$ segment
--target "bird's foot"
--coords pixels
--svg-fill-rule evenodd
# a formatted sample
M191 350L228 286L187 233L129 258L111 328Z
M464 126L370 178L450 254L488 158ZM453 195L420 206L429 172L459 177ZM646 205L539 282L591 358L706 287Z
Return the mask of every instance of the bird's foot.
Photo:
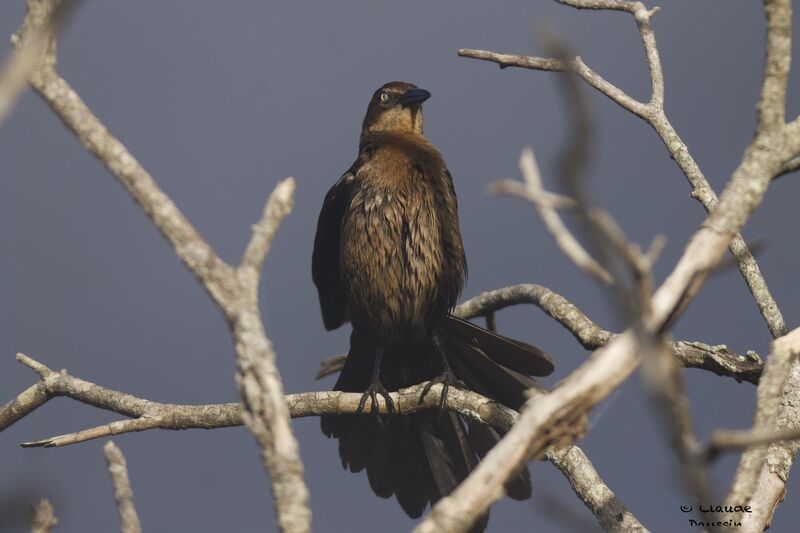
M439 401L438 411L440 417L444 411L450 387L454 387L460 389L467 389L466 384L457 378L451 370L446 369L442 374L434 378L427 383L423 389L418 402L420 404L423 402L425 397L433 386L440 383L444 386Z
M370 399L371 413L381 424L381 417L379 407L378 396L383 397L387 410L389 414L394 414L395 410L394 403L387 389L378 381L374 381L365 391L362 396L356 411L358 413L362 412L367 400Z

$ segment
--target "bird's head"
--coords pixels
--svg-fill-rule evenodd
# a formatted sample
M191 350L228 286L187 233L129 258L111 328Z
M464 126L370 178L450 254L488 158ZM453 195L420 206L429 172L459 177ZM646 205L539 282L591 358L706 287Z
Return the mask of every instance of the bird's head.
M393 81L385 84L375 92L370 102L362 127L362 135L379 132L415 133L421 135L423 130L422 103L430 97L430 93L409 83Z

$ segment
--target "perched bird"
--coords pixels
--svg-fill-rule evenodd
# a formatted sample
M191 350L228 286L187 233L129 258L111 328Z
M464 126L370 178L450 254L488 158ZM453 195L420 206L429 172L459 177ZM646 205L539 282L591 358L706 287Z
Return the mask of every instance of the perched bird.
M495 430L442 409L450 386L468 388L518 410L525 400L525 390L539 385L528 375L545 376L554 370L551 358L536 347L488 331L451 315L465 281L467 268L459 227L457 201L452 178L438 150L423 136L422 104L431 93L406 82L389 82L374 92L363 122L357 160L327 193L318 221L311 271L317 289L325 327L330 330L352 322L350 348L334 390L363 393L361 407L369 400L375 413L378 395L383 396L390 410L394 408L387 392L427 381L444 383L439 412L390 416L336 415L322 417L321 426L327 436L337 438L342 465L355 473L366 468L371 489L385 499L394 494L407 515L418 518L426 507L452 491L501 437ZM515 499L525 499L532 493L527 469L508 482L507 493ZM487 515L475 529L485 529Z

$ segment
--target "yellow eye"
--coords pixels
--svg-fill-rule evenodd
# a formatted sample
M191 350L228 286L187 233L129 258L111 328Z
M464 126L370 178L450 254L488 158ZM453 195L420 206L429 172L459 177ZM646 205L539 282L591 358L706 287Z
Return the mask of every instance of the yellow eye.
M390 98L389 94L385 92L382 92L379 97L382 104L385 104L389 102Z

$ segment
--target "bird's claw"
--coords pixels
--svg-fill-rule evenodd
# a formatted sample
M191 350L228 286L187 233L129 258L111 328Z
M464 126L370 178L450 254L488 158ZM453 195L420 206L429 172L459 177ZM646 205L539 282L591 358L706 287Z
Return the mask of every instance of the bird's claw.
M394 414L395 410L394 403L388 390L379 382L373 382L365 391L362 396L356 411L358 413L362 412L366 404L367 399L370 399L371 412L377 419L380 424L381 422L381 417L379 409L378 395L382 396L386 405L387 410L389 414Z
M450 369L445 371L445 372L429 381L424 387L420 396L418 403L422 404L425 397L433 386L440 383L444 386L440 397L438 406L439 416L444 412L450 387L454 387L460 389L465 389L467 388L466 384L457 378Z

